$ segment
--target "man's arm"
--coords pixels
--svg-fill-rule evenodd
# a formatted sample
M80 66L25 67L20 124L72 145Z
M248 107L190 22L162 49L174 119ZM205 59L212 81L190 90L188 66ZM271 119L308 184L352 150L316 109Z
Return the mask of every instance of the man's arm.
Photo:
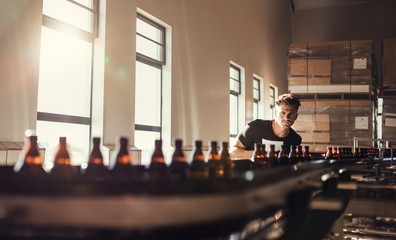
M239 138L232 148L231 147L229 152L232 159L251 159L252 155L253 155L254 151L247 151L245 147L240 141Z

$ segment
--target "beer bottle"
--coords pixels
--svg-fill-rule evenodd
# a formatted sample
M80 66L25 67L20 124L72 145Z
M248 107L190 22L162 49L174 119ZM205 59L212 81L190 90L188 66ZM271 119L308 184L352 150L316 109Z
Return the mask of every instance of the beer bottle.
M290 164L289 163L289 161L288 156L286 152L286 147L283 145L281 145L281 147L280 151L278 155L278 166L282 166Z
M30 136L27 150L23 158L22 158L15 164L14 169L19 174L23 176L32 177L42 177L46 175L46 173L42 166L43 161L40 155L38 148L37 140L37 136Z
M359 159L360 157L359 148L355 148L355 150L353 154L353 158L355 159Z
M332 149L333 159L335 160L339 160L339 156L337 152L337 147L333 147Z
M350 159L354 158L353 157L352 149L350 146L348 149L347 147L348 157Z
M304 162L304 159L302 147L303 146L299 145L297 147L297 152L296 152L298 160L298 162Z
M269 162L266 153L264 144L256 143L255 146L255 150L253 156L254 159L253 160L256 168L260 169L261 168L268 168L269 166Z
M224 172L224 176L227 177L231 177L232 170L234 166L234 162L232 161L228 151L228 142L222 142L222 149L220 157L220 161L222 162Z
M369 158L370 156L369 150L366 148L360 148L360 154L361 158Z
M252 160L254 164L255 169L260 167L260 163L262 160L261 147L261 143L255 143L254 146L254 151L252 157L251 161Z
M192 178L195 178L204 179L209 177L208 166L209 165L205 162L205 158L204 155L202 151L202 141L196 139L195 144L195 149L192 155L192 161L190 167L190 173Z
M218 154L217 147L217 142L215 141L211 141L210 144L210 150L208 155L209 175L211 177L223 177L224 173L222 162L220 160L220 155Z
M337 147L337 151L338 159L346 159L345 148L341 147Z
M124 137L120 137L118 143L118 145L116 153L115 158L112 162L109 167L109 169L116 177L120 179L127 180L132 178L132 172L133 170L131 162L132 160L131 156L128 151L128 138Z
M150 174L150 177L154 179L159 179L163 178L167 176L167 167L165 163L164 157L162 149L162 140L155 140L155 148L151 158L151 161L148 170Z
M303 157L304 157L304 161L307 162L312 161L311 155L309 151L309 146L304 146Z
M95 180L101 180L109 177L109 173L107 168L105 167L103 159L103 156L100 150L100 138L98 137L94 137L93 140L93 147L91 152L89 158L88 164L84 174L86 176Z
M171 163L169 167L169 173L171 178L174 179L187 179L189 176L189 167L187 162L186 161L184 154L182 150L182 140L178 139L176 139L175 141L174 139L175 150L173 154Z
M294 164L298 163L299 160L298 157L296 150L296 147L298 146L294 145L290 145L290 150L288 158L289 162L289 164Z
M332 147L328 146L327 148L326 157L325 155L325 160L332 160L333 158L333 152Z
M270 166L270 162L267 156L266 147L266 145L264 144L261 145L262 163L261 161L262 165L262 168L270 168L271 164Z
M73 170L72 170L70 157L66 147L66 137L60 137L59 139L59 143L57 151L54 157L54 166L51 171L51 175L53 175L57 177L66 178L71 178L73 174Z
M277 155L275 151L275 146L274 144L270 144L270 151L269 151L267 156L269 163L270 167L276 167L278 166L278 162Z

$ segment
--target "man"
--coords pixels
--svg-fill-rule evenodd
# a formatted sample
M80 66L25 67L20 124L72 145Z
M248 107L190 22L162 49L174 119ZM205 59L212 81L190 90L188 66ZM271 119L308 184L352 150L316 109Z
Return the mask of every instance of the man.
M301 102L292 94L288 93L278 97L274 113L275 117L274 120L265 120L257 119L249 123L239 135L236 143L230 150L230 155L232 158L245 159L250 159L254 151L254 143L263 143L267 145L267 150L269 144L275 144L278 148L282 145L290 146L291 145L301 145L301 136L294 131L291 127L294 123L298 116L297 112Z

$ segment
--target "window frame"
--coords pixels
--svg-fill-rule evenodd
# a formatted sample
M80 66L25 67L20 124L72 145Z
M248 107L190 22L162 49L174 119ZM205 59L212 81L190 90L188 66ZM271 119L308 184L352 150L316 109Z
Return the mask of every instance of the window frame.
M78 125L88 126L88 138L83 140L87 143L88 148L87 151L91 150L92 124L93 79L94 77L94 55L95 41L99 36L99 0L92 0L92 8L86 6L72 0L65 0L92 13L92 25L91 32L85 30L47 15L42 10L42 17L41 28L47 28L75 38L82 41L88 42L91 46L90 50L91 54L90 59L91 59L90 74L90 79L86 79L90 83L88 103L89 110L86 116L81 116L69 114L54 113L50 111L39 111L37 108L36 115L36 125L39 121L45 123L46 122L61 123L73 125L77 124ZM84 164L85 160L83 158L80 164ZM38 94L37 101L40 97Z
M137 13L137 21L139 19L156 28L162 32L162 44L157 43L157 42L141 34L136 31L136 37L139 36L144 38L157 45L160 45L162 48L162 57L161 61L159 61L136 51L136 61L156 68L161 71L160 88L160 126L156 126L143 124L135 124L135 130L140 131L155 132L159 133L161 139L162 139L163 119L163 68L166 63L166 28L153 20L149 18L138 12Z
M141 20L159 30L163 33L161 39L162 43L159 43L148 37L136 31L136 35L137 35L161 47L162 51L161 57L162 56L161 62L148 56L142 54L136 51L136 57L140 59L138 60L144 63L158 68L162 70L162 66L167 64L166 63L166 28L153 20L149 18L138 12L137 13L137 19Z
M269 98L270 112L271 116L270 117L272 120L274 117L274 111L276 103L277 93L277 87L272 85L273 84L270 84L269 89L269 96L270 100Z
M231 130L230 128L229 134L231 138L233 138L237 137L239 130L239 110L240 112L239 103L239 98L241 94L241 86L242 82L241 80L242 74L242 70L238 67L231 63L229 67L230 70L231 68L238 72L238 79L232 78L230 74L229 79L229 84L232 81L236 81L238 84L238 91L236 91L233 89L231 89L231 83L230 85L230 95L232 95L236 97L237 101L237 111L236 118L237 122L236 127L237 127L236 132L238 133L234 134L230 134ZM231 113L229 116L229 120L231 123ZM230 111L231 110L231 106L229 106Z
M253 109L254 107L256 107L256 111L257 115L252 117L255 119L258 119L260 115L260 110L259 112L260 106L259 108L259 103L261 100L261 83L260 79L254 76L253 79ZM254 96L256 91L257 93L258 98L255 98ZM257 82L257 88L255 88L255 82ZM253 114L254 112L254 108L253 110ZM255 105L256 103L256 106L254 106Z
M92 44L92 64L94 60L94 40L98 37L99 21L99 0L92 0L93 4L93 8L92 9L72 0L66 0L93 13L93 29L92 33L88 32L44 14L42 14L42 27L46 27L59 32L64 33L68 35L72 35L79 39L86 41ZM90 93L90 106L89 117L84 117L72 115L64 114L57 114L49 112L43 112L37 111L37 121L44 121L66 123L76 124L89 125L89 134L91 138L92 111L92 100L93 70L93 63L91 66L91 77L90 81L91 86ZM89 143L91 141L88 139Z

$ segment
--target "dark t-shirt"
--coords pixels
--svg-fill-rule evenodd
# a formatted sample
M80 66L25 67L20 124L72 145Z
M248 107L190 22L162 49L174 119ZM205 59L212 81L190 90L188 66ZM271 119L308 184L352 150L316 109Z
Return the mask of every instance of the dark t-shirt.
M279 146L282 144L286 146L295 145L300 145L302 139L300 135L296 133L293 129L290 128L290 132L285 138L281 138L275 135L272 128L272 120L266 120L256 119L248 124L242 132L238 136L238 138L243 145L245 146L246 150L254 150L254 143L268 143L279 142Z

